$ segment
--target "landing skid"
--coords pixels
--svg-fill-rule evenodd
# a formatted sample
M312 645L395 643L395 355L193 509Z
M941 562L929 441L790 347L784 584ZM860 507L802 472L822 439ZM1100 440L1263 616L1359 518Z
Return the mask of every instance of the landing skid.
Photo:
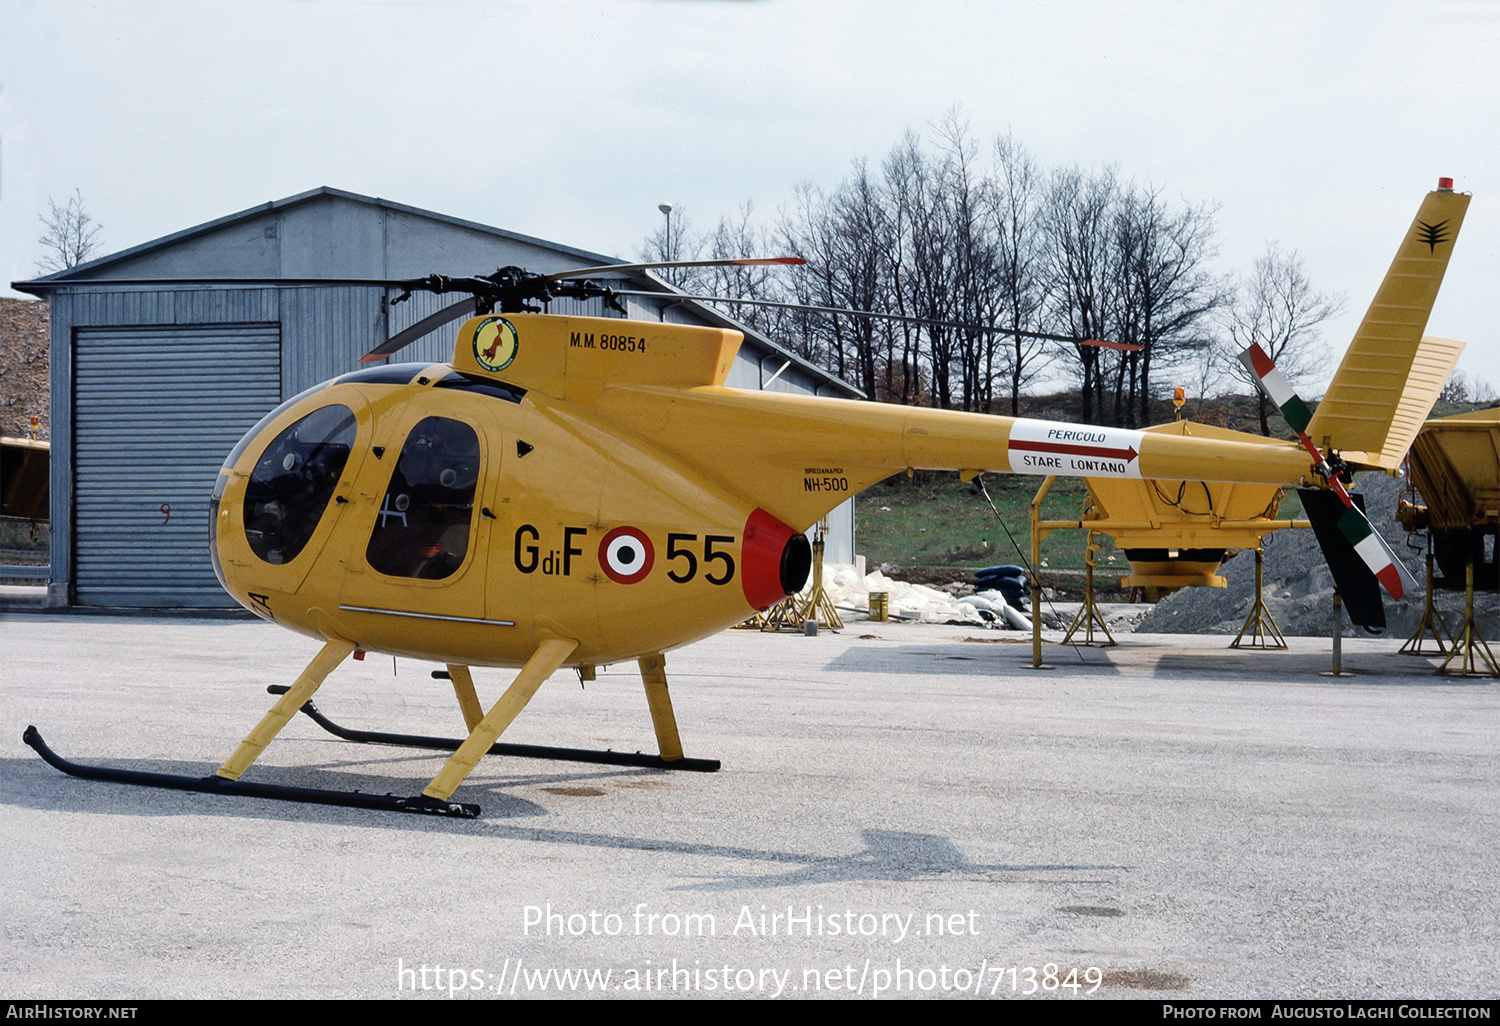
M485 754L661 769L716 773L721 767L721 760L684 758L665 760L658 755L519 744L494 743ZM344 727L329 719L309 700L299 709L330 734L350 742L380 744L443 751L456 751L463 743L463 739L455 739L360 730ZM269 694L283 695L290 689L284 685L272 685L267 688Z
M199 777L88 766L62 758L50 749L34 726L27 726L22 740L56 769L78 778L176 790L293 801L314 804L426 814L462 818L476 818L481 808L475 804L440 800L421 795L407 797L315 789L231 780L215 775Z

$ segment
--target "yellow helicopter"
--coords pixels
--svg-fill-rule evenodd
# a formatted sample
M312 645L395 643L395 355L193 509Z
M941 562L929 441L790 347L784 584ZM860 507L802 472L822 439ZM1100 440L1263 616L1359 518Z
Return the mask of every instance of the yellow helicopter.
M57 757L30 726L24 739L55 766L74 775L161 787L463 816L480 810L450 797L484 754L508 749L496 740L554 671L571 666L587 681L599 665L637 660L659 746L659 757L532 748L519 753L714 770L718 762L685 759L668 691L664 653L733 625L802 589L813 558L804 532L846 497L910 468L1106 478L1265 483L1334 491L1354 511L1340 482L1349 470L1387 466L1386 428L1400 411L1424 326L1469 200L1445 179L1426 198L1328 395L1356 394L1313 420L1260 353L1254 366L1302 439L1300 444L1247 435L1202 437L725 388L741 336L736 331L676 324L542 314L532 306L558 296L629 295L589 276L656 265L616 265L542 276L511 267L483 278L345 282L470 295L392 338L365 358L382 359L440 325L472 313L459 330L451 363L379 365L343 375L292 398L265 416L228 455L212 495L214 566L224 587L246 610L325 644L217 772L202 778L89 767ZM460 741L349 731L319 719L340 736L454 750L419 797L382 796L264 785L239 780L259 754L344 659L373 651L444 663L469 734ZM472 666L520 667L514 681L488 711L477 700ZM1401 587L1375 543L1345 522L1349 543L1393 593Z

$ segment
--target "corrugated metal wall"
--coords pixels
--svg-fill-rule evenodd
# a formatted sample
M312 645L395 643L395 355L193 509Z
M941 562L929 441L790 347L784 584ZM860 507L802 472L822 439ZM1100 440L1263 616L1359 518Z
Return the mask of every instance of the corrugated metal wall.
M278 289L182 289L105 291L93 288L55 293L51 300L51 407L54 413L51 458L51 548L52 580L50 601L63 605L76 601L74 587L77 582L75 499L87 508L91 501L75 481L75 448L79 418L87 422L92 414L87 403L75 403L74 386L78 370L75 335L97 329L155 327L170 334L190 325L248 326L280 324ZM220 353L220 396L232 394L235 388L232 356ZM215 592L190 605L220 605L227 599L214 581ZM265 406L239 430L245 431L271 406ZM198 510L205 511L208 493L203 492L197 501ZM140 563L141 573L149 573L156 559ZM233 440L219 454L214 470L233 445ZM206 540L206 513L197 537Z
M382 309L383 290L376 288L288 288L282 290L280 318L283 344L282 371L283 395L290 397L312 386L357 368L359 358L387 338L386 316ZM446 361L451 355L451 342L441 359ZM396 359L413 359L403 354Z
M277 323L83 327L75 330L74 417L75 489L74 580L76 601L83 605L144 607L233 606L215 578L208 553L208 499L224 457L244 433L279 400L282 380L280 327Z

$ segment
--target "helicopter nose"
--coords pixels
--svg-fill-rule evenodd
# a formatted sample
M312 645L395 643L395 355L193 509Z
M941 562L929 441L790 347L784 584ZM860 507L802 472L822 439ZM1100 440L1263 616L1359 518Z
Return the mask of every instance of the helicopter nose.
M767 609L784 598L801 590L810 573L812 556L811 547L805 535L788 526L758 507L748 517L743 533L742 562L742 582L745 596L749 604L757 610Z

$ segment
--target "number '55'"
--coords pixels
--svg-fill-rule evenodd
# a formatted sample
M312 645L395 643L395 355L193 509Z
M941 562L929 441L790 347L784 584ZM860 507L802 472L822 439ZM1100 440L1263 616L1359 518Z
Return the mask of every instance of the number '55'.
M735 562L728 552L715 550L715 545L733 545L734 536L705 535L703 541L702 559L705 569L704 578L712 584L723 585L732 580L735 572ZM685 560L685 568L669 570L667 576L676 583L686 583L694 578L698 572L699 562L694 550L698 540L697 534L681 533L668 533L666 556L668 561ZM716 574L708 571L709 565L716 562L722 563L721 573Z

